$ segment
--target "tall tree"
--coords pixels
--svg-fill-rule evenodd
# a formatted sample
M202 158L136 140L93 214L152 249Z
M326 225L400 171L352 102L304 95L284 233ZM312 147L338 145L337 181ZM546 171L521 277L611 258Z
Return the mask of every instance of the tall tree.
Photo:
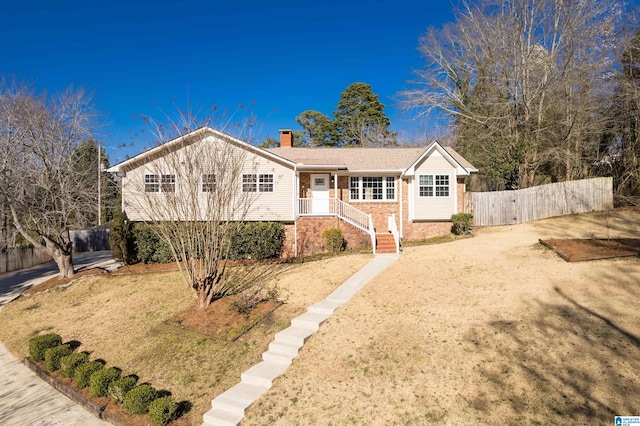
M381 135L392 142L397 135L389 130L390 120L383 111L385 107L379 100L378 96L372 92L370 84L356 82L347 87L340 96L340 100L334 113L334 124L338 134L339 145L346 146L365 145L370 135L376 137L371 140L379 140Z
M616 71L615 81L617 85L613 100L607 111L612 123L603 137L602 156L597 163L601 173L614 176L614 190L620 195L636 196L640 195L640 30L635 35L623 45L620 61L621 65Z
M88 225L96 211L95 194L95 184L88 185L91 175L95 183L96 169L85 170L77 168L74 163L74 152L81 143L90 137L92 114L90 98L83 90L70 89L55 95L42 94L38 96L29 88L5 83L0 86L0 200L8 207L15 227L30 244L44 248L53 258L59 269L59 277L64 278L73 276L72 245L69 232L73 222L78 228Z
M338 133L333 121L327 116L317 111L308 110L301 113L296 119L297 123L303 128L302 133L307 145L314 146L333 146L337 144L338 140Z
M424 115L435 111L447 114L458 130L457 146L470 161L500 180L509 188L533 186L537 174L542 173L563 180L581 178L589 172L588 164L597 157L600 134L607 123L601 109L611 88L607 75L611 71L617 37L616 28L622 15L622 2L617 0L587 0L578 2L571 0L480 0L463 2L455 12L455 20L438 30L432 29L420 39L420 50L426 61L425 68L417 72L416 87L404 93L408 104Z

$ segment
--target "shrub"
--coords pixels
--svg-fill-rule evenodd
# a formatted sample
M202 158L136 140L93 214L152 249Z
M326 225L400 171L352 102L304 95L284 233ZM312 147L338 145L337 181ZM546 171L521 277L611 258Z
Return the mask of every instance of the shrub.
M39 362L44 360L45 354L46 349L52 348L58 346L62 344L61 336L58 335L58 334L52 333L36 336L30 339L29 344L29 356L33 362Z
M89 393L93 396L98 397L102 397L108 395L108 388L111 383L120 377L121 371L113 366L109 368L105 368L98 370L91 375L89 381Z
M153 387L147 384L143 384L135 387L125 394L124 401L124 407L127 412L131 414L141 414L147 412L152 401L156 399L157 392Z
M139 223L134 226L133 233L135 238L136 256L139 261L145 263L167 263L175 260L172 254L169 246L157 233L152 226L140 223Z
M126 376L117 379L110 383L108 387L108 395L112 396L117 402L122 403L127 392L128 392L135 387L137 380L136 376Z
M77 353L72 353L61 358L59 371L61 375L68 378L72 378L74 375L75 369L80 365L88 362L88 354L82 352Z
M103 364L98 361L92 361L80 365L76 367L74 374L74 380L79 387L84 388L88 385L90 380L90 376L95 372L103 368Z
M173 419L178 409L178 405L170 395L153 400L149 406L149 416L151 423L155 426L165 426L169 421Z
M322 235L324 241L324 245L327 251L331 253L335 254L343 250L344 246L344 240L343 235L341 229L333 227L325 230Z
M62 357L72 354L72 348L68 345L60 345L55 347L46 349L45 352L45 363L46 369L50 372L57 371L60 367L60 361Z
M126 266L137 262L135 248L135 239L133 231L133 224L128 219L125 212L123 212L119 209L115 209L117 213L115 213L109 238L109 242L114 259L123 262Z
M453 221L452 231L454 234L459 235L468 234L471 230L471 224L473 215L468 213L460 213L458 214L453 214L451 217L452 223Z
M284 246L285 234L284 226L280 223L274 222L249 222L240 227L232 236L229 251L229 258L234 260L239 259L261 259L276 258L280 257Z

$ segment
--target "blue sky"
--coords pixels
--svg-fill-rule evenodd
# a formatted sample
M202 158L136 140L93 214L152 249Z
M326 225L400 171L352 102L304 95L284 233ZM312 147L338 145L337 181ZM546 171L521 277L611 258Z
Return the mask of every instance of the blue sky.
M70 85L85 87L93 92L100 123L99 138L106 146L113 163L138 152L150 143L138 135L144 124L132 118L142 114L160 116L162 111L172 112L174 103L206 108L212 105L235 110L239 104L247 105L260 121L255 134L259 142L267 136L276 136L279 128L299 128L294 118L306 109L317 110L331 116L344 89L353 82L368 82L384 104L395 130L419 127L418 123L406 116L398 105L397 93L406 87L414 69L423 63L417 50L418 38L427 28L451 20L450 1L343 1L327 0L318 2L272 1L219 2L215 1L119 1L99 2L70 0L58 2L6 2L0 10L0 74L33 84L40 90L57 91ZM122 143L129 146L117 149Z

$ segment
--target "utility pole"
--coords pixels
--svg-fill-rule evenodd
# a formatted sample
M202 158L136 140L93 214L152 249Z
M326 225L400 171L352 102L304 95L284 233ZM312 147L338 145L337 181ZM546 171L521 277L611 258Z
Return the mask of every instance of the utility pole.
M98 225L102 224L102 216L101 195L101 173L102 169L101 158L101 147L99 143L97 144L98 152Z

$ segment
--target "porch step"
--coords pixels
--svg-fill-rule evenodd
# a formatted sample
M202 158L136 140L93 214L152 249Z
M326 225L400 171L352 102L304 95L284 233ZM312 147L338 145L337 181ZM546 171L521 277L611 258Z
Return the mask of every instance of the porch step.
M385 253L396 253L396 247L394 238L391 233L376 233L376 253L384 254Z

